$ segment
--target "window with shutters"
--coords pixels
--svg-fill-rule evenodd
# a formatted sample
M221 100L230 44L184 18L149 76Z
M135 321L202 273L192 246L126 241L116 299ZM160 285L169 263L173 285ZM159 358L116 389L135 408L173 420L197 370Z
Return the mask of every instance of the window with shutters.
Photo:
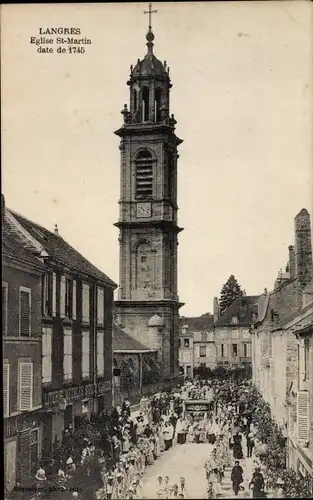
M309 441L309 391L298 391L297 394L297 436L299 441L305 443Z
M76 309L77 291L76 280L73 280L73 299L72 308L73 306L72 315L72 319L76 320Z
M20 293L19 316L19 330L21 336L31 336L31 290L28 288L20 287Z
M303 355L304 361L304 379L307 380L310 378L309 375L310 372L309 367L309 363L310 345L310 340L309 338L305 338L304 341L304 357ZM313 370L313 365L312 368Z
M43 315L47 316L51 314L51 289L50 285L51 281L51 275L48 273L43 276L42 281L42 307Z
M8 319L8 283L2 282L2 331L3 335L7 335Z
M32 410L33 394L33 362L19 362L19 411L28 411Z
M65 328L64 331L63 357L63 377L64 381L71 381L72 379L72 330L69 328Z
M226 357L226 346L225 344L221 344L220 347L220 357L222 358Z
M9 406L10 404L10 395L9 391L10 385L10 365L6 363L4 364L3 365L3 411L4 417L5 417L9 416L10 412Z
M207 333L205 332L201 332L201 340L202 342L206 342L207 338Z
M97 372L98 376L103 376L104 374L104 332L97 332Z
M200 353L199 351L200 357L206 357L206 346L200 346Z
M136 199L151 199L153 192L153 161L152 156L150 152L146 150L143 150L138 153L136 160Z
M243 343L243 356L246 357L251 357L251 344L249 343Z
M97 291L97 317L98 325L103 325L104 323L104 292L103 288L99 288L98 286Z
M52 327L43 327L42 344L42 383L50 383L52 380Z
M65 316L70 319L74 318L73 317L73 280L69 278L65 278Z
M65 276L61 275L60 280L60 317L64 318L65 316L65 304L66 286L66 280Z
M237 357L238 355L238 345L236 344L232 344L232 355L233 357Z
M90 337L89 332L83 332L82 335L82 378L89 378L90 374Z
M82 289L82 306L83 304L82 311L82 318L83 322L89 323L90 319L90 287L89 285L84 283Z

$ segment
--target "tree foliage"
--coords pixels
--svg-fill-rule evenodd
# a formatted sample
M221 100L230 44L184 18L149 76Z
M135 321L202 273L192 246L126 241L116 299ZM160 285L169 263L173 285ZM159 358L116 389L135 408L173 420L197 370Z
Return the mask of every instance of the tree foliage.
M220 300L220 312L223 313L229 305L231 305L234 300L239 296L242 294L241 288L236 279L234 275L230 275L230 276L227 281L223 286L221 291Z

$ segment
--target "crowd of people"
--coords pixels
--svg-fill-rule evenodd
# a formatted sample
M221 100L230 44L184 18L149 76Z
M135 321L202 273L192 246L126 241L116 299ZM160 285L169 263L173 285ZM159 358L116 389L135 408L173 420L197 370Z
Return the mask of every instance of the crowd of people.
M254 426L251 409L247 408L243 397L245 392L249 392L249 381L240 383L213 379L209 381L198 380L184 384L174 390L157 394L149 400L143 399L138 416L131 416L129 400L124 401L123 405L114 408L111 414L103 413L97 416L93 422L85 422L80 431L74 431L71 425L64 430L62 442L55 449L54 457L40 466L35 476L37 496L44 500L57 491L56 498L73 499L135 499L144 498L143 487L144 477L147 467L151 466L174 445L178 446L187 442L200 443L208 443L208 459L204 465L207 484L207 498L216 498L222 495L222 482L226 469L232 467L231 479L234 496L250 496L251 489L253 498L261 498L265 496L265 480L255 455L255 470L248 484L244 480L242 462L245 450L247 457L251 457L254 449L258 447L257 430ZM163 477L156 477L155 498L189 498L185 477L171 483L169 476ZM210 411L185 412L185 400L212 400ZM97 431L88 435L88 426Z

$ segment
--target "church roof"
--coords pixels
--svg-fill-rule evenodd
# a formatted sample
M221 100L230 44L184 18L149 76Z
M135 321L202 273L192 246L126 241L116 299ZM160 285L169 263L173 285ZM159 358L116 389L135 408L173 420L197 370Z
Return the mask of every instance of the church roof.
M239 296L230 304L219 318L214 322L214 326L236 326L231 319L237 316L238 320L237 326L245 326L250 327L253 322L253 314L256 310L256 306L259 296Z
M113 350L114 352L118 351L123 352L134 352L139 351L150 352L154 350L146 346L132 337L114 323L113 326Z
M112 287L116 288L117 285L105 274L93 265L59 235L54 233L39 225L31 221L19 214L11 210L9 211L22 227L30 234L33 239L38 241L52 259L73 270L80 271L99 281L104 282Z
M162 76L166 71L161 61L157 59L153 53L147 53L143 60L139 60L134 68L132 73L132 77L142 76L157 75Z

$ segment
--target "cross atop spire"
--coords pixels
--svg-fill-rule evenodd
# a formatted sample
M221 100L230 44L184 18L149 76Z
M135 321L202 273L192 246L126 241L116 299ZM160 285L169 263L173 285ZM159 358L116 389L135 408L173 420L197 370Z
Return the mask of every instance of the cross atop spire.
M157 13L157 10L152 10L152 3L149 3L149 10L142 13L150 15L149 16L149 30L151 33L152 29L152 17L151 17L153 13Z

